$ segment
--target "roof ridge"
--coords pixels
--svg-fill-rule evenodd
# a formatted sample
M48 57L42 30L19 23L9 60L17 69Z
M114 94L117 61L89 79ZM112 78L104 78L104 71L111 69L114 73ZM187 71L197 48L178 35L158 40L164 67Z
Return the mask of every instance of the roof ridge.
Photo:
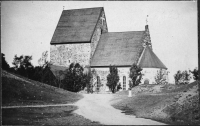
M91 9L103 8L105 7L95 7L91 8L86 8L74 9L63 10L63 11L67 11L78 10Z

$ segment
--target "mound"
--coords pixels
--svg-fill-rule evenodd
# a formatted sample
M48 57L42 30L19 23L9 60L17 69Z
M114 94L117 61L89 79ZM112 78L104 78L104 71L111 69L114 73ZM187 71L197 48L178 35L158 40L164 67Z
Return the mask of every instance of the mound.
M198 91L198 84L197 82L193 82L193 83L185 85L141 85L133 88L132 93L134 94L132 98L126 97L128 96L128 92L120 92L116 94L114 99L113 100L113 106L118 109L121 109L124 113L136 115L136 117L148 118L151 119L171 124L185 124L192 125L199 124L200 122L199 98Z
M40 104L46 104L71 103L76 101L82 98L83 96L79 94L74 93L61 89L42 83L35 81L9 73L5 71L2 71L2 104L3 106L12 105L21 105Z

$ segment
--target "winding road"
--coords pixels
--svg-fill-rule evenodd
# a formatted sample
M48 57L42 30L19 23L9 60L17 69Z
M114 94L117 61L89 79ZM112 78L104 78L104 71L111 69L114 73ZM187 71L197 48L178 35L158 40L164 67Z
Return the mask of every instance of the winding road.
M77 105L79 109L78 109L74 111L75 113L83 116L86 118L91 120L92 121L96 121L106 125L164 125L166 124L155 121L149 119L137 118L134 116L130 115L126 115L123 113L121 113L121 110L116 109L110 105L110 101L113 95L109 94L83 94L84 96L85 97L74 104Z

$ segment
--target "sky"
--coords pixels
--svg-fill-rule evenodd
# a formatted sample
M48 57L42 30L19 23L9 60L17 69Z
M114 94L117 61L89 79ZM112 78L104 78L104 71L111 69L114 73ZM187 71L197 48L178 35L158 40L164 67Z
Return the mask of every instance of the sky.
M3 1L1 4L1 51L5 54L6 60L11 67L14 55L20 56L21 55L31 55L33 58L32 62L34 66L38 66L38 60L44 51L50 51L50 42L56 27L64 6L64 10L85 8L104 7L107 24L109 32L138 31L144 31L146 23L146 19L147 17L152 44L154 52L159 58L168 68L170 81L174 82L173 75L179 70L192 70L198 66L198 57L197 20L197 1Z

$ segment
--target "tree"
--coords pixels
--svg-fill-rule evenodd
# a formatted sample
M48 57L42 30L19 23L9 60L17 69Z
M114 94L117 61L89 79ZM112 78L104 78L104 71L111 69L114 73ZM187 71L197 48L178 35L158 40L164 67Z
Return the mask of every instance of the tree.
M117 67L113 66L110 65L109 70L110 72L107 77L107 86L109 87L113 94L114 92L115 94L115 90L118 82L119 82L119 78L118 71Z
M2 57L2 69L7 70L11 69L10 68L10 67L6 60L5 59L5 54L3 53L1 53Z
M12 63L13 64L15 69L17 73L25 77L32 79L34 71L34 68L31 62L32 58L32 56L24 56L22 55L18 57L16 54Z
M142 73L141 75L142 68L141 68L134 63L131 67L130 69L129 78L130 76L132 83L128 86L131 86L129 88L131 89L136 86L140 84L138 83L141 83Z
M189 72L193 74L193 78L194 80L198 80L199 76L199 71L196 67L193 71L189 70L191 71Z
M174 74L175 84L188 84L190 79L190 75L188 71L186 71L186 70L182 72L181 72L179 69L175 75Z
M64 89L74 92L78 92L84 89L86 86L85 79L84 81L83 68L79 63L74 64L73 62L66 71L65 74L64 83L63 87L64 85Z

